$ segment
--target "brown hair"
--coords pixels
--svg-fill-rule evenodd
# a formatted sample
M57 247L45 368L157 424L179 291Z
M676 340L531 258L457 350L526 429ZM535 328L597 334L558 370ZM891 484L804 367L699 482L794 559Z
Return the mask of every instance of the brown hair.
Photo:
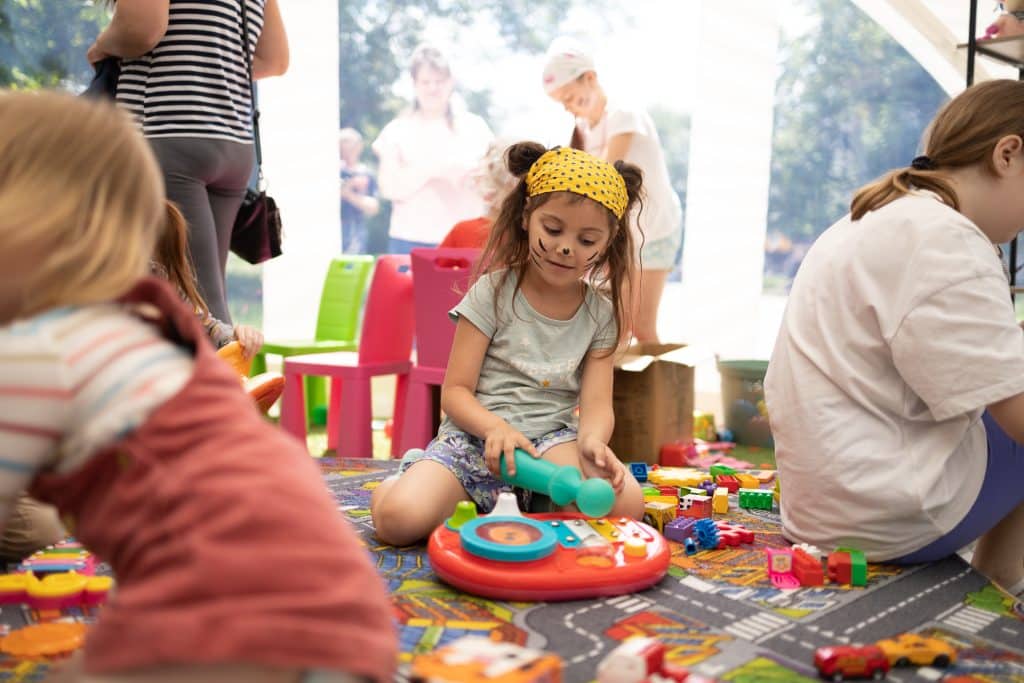
M516 273L518 290L530 262L528 236L522 227L527 224L533 211L544 204L557 194L567 194L575 201L592 201L583 196L568 192L554 192L527 197L526 176L532 166L548 149L536 142L521 142L510 146L505 154L508 170L519 181L502 203L500 213L493 226L479 261L477 276L505 268L496 289L503 287L511 273ZM641 201L642 173L638 167L623 161L618 161L613 165L625 181L628 202L622 217L618 218L607 208L610 233L609 243L601 257L593 265L590 272L591 284L606 294L612 302L618 339L628 329L629 303L623 299L624 288L632 285L634 277L634 242L628 219L634 204Z
M210 315L208 307L198 290L195 276L188 249L188 228L186 219L174 203L167 201L165 205L165 217L164 228L158 240L153 256L153 261L163 269L166 278L184 297L200 315L201 319L206 320Z
M855 221L915 189L930 190L951 207L959 211L959 200L947 174L948 170L982 164L992 172L992 152L998 141L1005 136L1016 135L1024 137L1024 82L1002 79L987 81L970 87L942 107L927 129L923 146L926 159L923 163L892 171L857 191L851 203L851 218Z
M43 90L43 92L0 92L0 242L9 255L33 259L34 267L30 276L22 279L13 317L26 317L56 306L86 305L115 300L128 291L145 272L160 228L164 195L162 177L150 148L127 115L111 104Z

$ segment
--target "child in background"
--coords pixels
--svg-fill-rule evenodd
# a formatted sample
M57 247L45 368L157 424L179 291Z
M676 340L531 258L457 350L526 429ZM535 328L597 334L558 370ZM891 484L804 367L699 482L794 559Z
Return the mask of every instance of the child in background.
M652 118L644 109L608 96L597 75L594 59L575 41L564 37L555 40L549 48L543 75L543 85L548 96L576 118L572 146L611 162L623 160L639 167L643 174L644 195L641 208L630 217L638 267L639 280L629 294L633 322L632 335L639 342L658 342L657 320L660 303L668 275L677 263L676 258L682 239L682 213L679 199L672 186L659 136Z
M941 109L927 131L925 154L855 193L850 214L825 231L809 250L794 281L764 385L783 492L782 528L788 539L827 548L850 546L864 550L869 561L928 562L948 556L980 537L973 559L975 568L1018 594L1024 587L1024 449L1024 334L1017 323L997 245L1012 240L1024 225L1024 82L995 79L967 89Z
M166 282L145 275L165 218L161 175L150 150L126 115L112 106L52 93L0 93L0 202L0 360L0 519L6 518L16 495L24 489L59 509L72 534L113 569L119 588L90 630L82 656L68 663L65 679L110 682L296 683L316 681L392 680L397 646L387 595L358 539L338 512L305 448L263 420L209 342L195 314Z
M437 436L424 451L411 450L403 460L399 477L383 482L372 494L371 511L379 539L400 546L421 540L452 514L458 501L473 500L484 512L491 510L502 487L498 456L505 455L511 475L514 471L513 451L516 447L556 464L578 466L586 477L608 478L617 494L611 515L643 516L642 489L607 445L613 429L612 395L613 355L627 315L621 295L631 276L634 248L626 217L641 188L641 172L627 163L612 165L569 147L547 150L539 144L523 142L512 146L507 153L508 169L519 181L504 201L480 261L486 269L450 316L458 322L442 390L442 408L446 416Z
M498 217L504 197L516 186L517 179L509 173L505 161L505 153L510 144L509 140L498 139L492 142L473 175L473 180L487 207L486 215L456 223L442 241L439 247L466 248L482 248L486 245L492 224Z
M166 201L165 206L165 227L159 237L151 264L153 274L168 280L177 290L184 301L193 307L214 346L218 349L237 339L246 359L251 359L263 345L263 335L259 330L242 324L232 326L213 317L198 290L188 250L188 226L183 214L172 202Z

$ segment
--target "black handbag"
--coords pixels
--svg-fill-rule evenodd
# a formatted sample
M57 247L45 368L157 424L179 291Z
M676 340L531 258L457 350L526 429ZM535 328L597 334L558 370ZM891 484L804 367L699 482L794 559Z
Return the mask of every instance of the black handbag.
M120 71L120 58L111 56L103 59L94 64L95 73L90 83L80 95L97 99L115 99Z
M276 203L263 189L262 158L259 127L259 112L256 102L256 90L253 82L246 7L246 0L241 0L243 31L243 48L249 75L252 109L253 130L256 161L256 186L248 188L233 225L230 246L231 251L250 264L258 264L282 254L282 222Z

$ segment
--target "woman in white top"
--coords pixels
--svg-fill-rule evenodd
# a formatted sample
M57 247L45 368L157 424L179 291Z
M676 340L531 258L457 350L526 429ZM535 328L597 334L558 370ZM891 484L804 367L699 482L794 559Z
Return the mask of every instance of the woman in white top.
M632 334L638 342L658 342L657 315L666 280L675 264L682 237L682 212L678 197L672 187L657 130L649 114L644 109L608 98L598 78L593 58L575 42L566 38L558 38L549 47L543 74L543 85L548 95L576 117L572 146L611 162L623 160L638 166L643 171L645 195L640 209L632 214L631 223L638 252L640 284L633 288L631 312Z
M1024 82L997 80L971 87L947 104L931 124L923 156L856 192L850 214L825 231L808 252L795 279L764 385L780 474L783 532L789 540L811 543L826 551L844 545L861 549L871 561L928 562L950 555L980 537L973 565L1001 585L1018 592L1024 588L1024 444L1024 333L1018 325L997 246L1014 238L1024 224Z
M471 172L485 152L492 138L491 130L480 117L454 107L452 101L454 83L449 65L439 50L433 46L422 45L414 51L410 68L415 90L415 104L386 125L371 147L379 158L378 186L380 196L392 202L388 253L407 253L414 247L437 246L454 223L481 215L484 209L482 200L471 179Z

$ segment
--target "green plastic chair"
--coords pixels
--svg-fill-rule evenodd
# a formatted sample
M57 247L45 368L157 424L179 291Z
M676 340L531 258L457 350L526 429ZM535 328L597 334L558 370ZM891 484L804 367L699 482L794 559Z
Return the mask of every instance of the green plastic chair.
M356 351L358 347L359 322L362 304L374 263L374 257L369 255L343 255L333 259L329 265L325 279L320 302L314 340L302 340L266 341L260 351L254 358L251 372L252 376L266 371L266 354L273 354L285 357L298 355L346 351ZM305 382L307 418L311 425L325 422L328 392L326 380L322 377L306 377Z

